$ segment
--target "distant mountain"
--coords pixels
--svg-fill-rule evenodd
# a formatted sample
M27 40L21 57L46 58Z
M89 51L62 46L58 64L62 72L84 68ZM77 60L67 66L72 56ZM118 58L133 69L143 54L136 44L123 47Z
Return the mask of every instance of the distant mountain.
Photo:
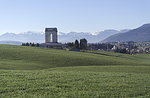
M22 42L16 41L0 41L0 44L4 44L11 45L22 45Z
M98 40L103 40L108 37L115 34L122 33L126 30L116 31L118 30L105 30L103 31L94 33L96 34L82 32L78 33L78 32L62 33L60 33L59 37L59 41L62 42L73 42L77 39L80 40L78 39L86 38L87 39L89 43L97 43L100 41Z
M129 31L125 33L121 33L113 35L103 40L102 42L124 42L128 41L143 42L150 42L150 24L144 24L144 25L140 27Z
M18 34L12 33L6 33L0 36L0 41L6 41L11 40L12 41L27 42L31 42L40 43L44 42L44 34L40 32L37 32L39 33L29 31L29 32L22 33Z
M96 33L96 34L81 32L75 32L65 33L59 32L58 39L58 41L64 43L69 42L73 42L77 39L85 38L87 39L89 43L95 43L100 41L98 40L103 40L108 37L115 34L123 32L124 31L110 30L103 30L105 31L97 32ZM23 42L29 42L40 43L44 43L45 41L45 36L43 32L32 32L31 31L27 32L18 34L12 33L6 33L0 36L0 41L7 41L9 40Z

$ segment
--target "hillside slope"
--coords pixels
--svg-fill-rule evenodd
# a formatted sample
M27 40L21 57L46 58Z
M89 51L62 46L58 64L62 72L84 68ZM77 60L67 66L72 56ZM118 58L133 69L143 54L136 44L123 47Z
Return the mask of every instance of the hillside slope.
M143 42L149 42L150 40L150 24L144 24L144 25L140 27L129 31L125 33L121 33L113 35L109 37L102 41L103 42L124 42L128 41Z
M138 62L138 57L134 57L130 55L126 55L106 52L95 53L91 52L90 53L84 52L76 52L61 50L50 49L42 48L31 47L19 46L4 45L0 45L0 69L12 69L16 70L23 69L31 69L29 70L35 69L33 70L40 69L45 69L55 67L75 66L91 66L110 65L134 65L147 64L143 62L142 64L142 61ZM149 57L149 55L147 56ZM149 60L149 58L147 59Z
M149 98L150 94L150 59L150 55L145 54L129 55L109 52L101 51L89 51L75 52L69 51L40 48L19 46L1 45L0 46L0 98L13 98L11 97L18 98L58 98L62 97L66 98L70 97L79 98L91 98L95 97L113 98L111 97L118 98L122 97L127 98L136 98L138 97Z

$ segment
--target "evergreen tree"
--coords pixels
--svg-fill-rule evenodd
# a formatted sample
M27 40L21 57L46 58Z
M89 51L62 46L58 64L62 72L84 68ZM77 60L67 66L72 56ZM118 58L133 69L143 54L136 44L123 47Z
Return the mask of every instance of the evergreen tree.
M30 41L29 46L32 46L32 43Z
M79 41L77 40L75 40L75 48L78 49L79 49Z

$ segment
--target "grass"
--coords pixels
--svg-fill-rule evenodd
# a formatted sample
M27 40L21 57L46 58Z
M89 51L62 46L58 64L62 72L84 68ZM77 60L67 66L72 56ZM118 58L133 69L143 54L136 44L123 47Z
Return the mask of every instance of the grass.
M5 45L0 45L0 97L5 98L5 97L10 98L10 97L21 98L117 98L150 98L150 54L145 54L129 55L109 52L95 51L76 52L60 50L49 49L30 47L15 46Z
M131 68L130 67L126 67L118 69L118 67L116 66L112 67L112 70L106 67L99 66L94 66L90 72L89 68L83 67L78 67L74 69L74 67L53 68L48 70L24 71L12 70L10 71L2 70L0 74L0 79L1 77L0 84L0 96L3 97L19 97L38 98L48 97L53 98L57 97L57 98L61 97L76 98L80 97L87 98L97 98L101 97L108 98L113 98L120 97L125 98L132 97L136 98L140 97L149 98L150 96L150 74L148 70L144 73L145 69L143 67L142 72L140 67L137 67L135 73L132 68L132 70L127 70Z
M0 45L0 69L8 69L19 70L29 70L44 69L56 67L73 66L92 66L115 65L138 65L142 64L145 65L149 65L149 62L147 63L149 55L144 58L146 58L146 62L142 59L142 61L138 61L142 58L139 56L136 56L136 57L128 55L117 54L109 52L105 53L105 55L89 53L85 52L76 52L60 50L48 49L38 48L32 47L14 46L4 45Z

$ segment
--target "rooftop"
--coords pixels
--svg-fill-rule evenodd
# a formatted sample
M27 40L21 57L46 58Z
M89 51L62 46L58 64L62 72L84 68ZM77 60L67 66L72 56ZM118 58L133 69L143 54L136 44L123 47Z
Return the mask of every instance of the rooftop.
M50 32L54 31L57 32L57 28L45 28L45 32Z

